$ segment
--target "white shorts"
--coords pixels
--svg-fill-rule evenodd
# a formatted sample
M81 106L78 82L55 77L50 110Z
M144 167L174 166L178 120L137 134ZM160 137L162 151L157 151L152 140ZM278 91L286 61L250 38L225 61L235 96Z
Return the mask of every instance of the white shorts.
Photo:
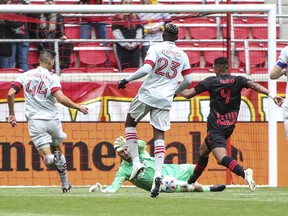
M135 97L130 106L128 112L131 116L137 122L141 120L143 118L150 112L150 124L155 128L162 131L166 131L170 129L170 117L169 115L170 111L152 107L140 101L139 101L138 97L139 96Z
M39 150L45 147L56 146L58 146L61 142L65 140L67 136L63 131L62 126L60 120L55 119L51 120L37 120L29 119L28 122L29 131L31 139L36 149Z
M286 136L287 141L288 139L288 102L285 101L283 104L283 119L285 130Z

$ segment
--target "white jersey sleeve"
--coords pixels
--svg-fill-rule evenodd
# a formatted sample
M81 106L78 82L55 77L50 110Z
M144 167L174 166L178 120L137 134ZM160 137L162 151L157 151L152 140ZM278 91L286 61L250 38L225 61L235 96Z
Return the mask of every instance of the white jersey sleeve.
M282 68L282 69L286 67L288 62L288 46L284 47L281 51L280 56L279 54L278 60L276 64L277 65L281 68Z
M144 61L145 64L150 64L152 68L151 72L147 76L138 93L140 101L153 107L159 108L161 109L170 110L172 106L173 99L178 83L180 77L191 73L189 61L187 55L172 42L165 41L160 44L151 46L148 51L146 57Z

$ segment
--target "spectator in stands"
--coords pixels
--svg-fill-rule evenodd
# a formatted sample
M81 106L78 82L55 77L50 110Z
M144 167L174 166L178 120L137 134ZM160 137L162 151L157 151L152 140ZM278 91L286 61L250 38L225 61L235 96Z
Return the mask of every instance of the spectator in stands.
M21 22L17 22L4 19L0 19L0 39L6 39L11 38L12 40L15 36L15 34L13 30L19 27L24 24ZM8 68L9 57L13 56L12 55L12 43L8 42L1 42L0 45L0 68ZM0 5L3 4L8 4L11 2L8 0L0 0Z
M28 62L27 64L29 49L29 42L22 42L24 43L14 42L16 43L12 43L12 56L9 58L8 63L8 68L12 68L16 67L21 69L25 72L28 71ZM15 35L14 39L29 39L29 30L28 23L25 17L23 15L23 18L25 22L19 28L15 29L14 28ZM30 4L30 0L15 0L10 3L12 4ZM26 16L30 16L29 14L25 14Z
M143 23L144 32L144 36L143 39L148 40L150 40L146 42L143 42L141 52L143 62L144 60L147 52L150 46L150 41L157 41L162 41L162 34L166 23L169 22L170 17L169 13L163 13L165 14L159 13L139 13L138 15L140 19ZM142 5L143 4L158 4L157 1L153 0L141 0Z
M96 37L98 39L108 39L108 36L106 23L108 18L102 15L100 16L94 15L96 16L82 17L80 19L80 24L81 22L80 29L80 39L91 39L92 37L91 33L93 28L95 29ZM80 0L80 4L102 4L102 0ZM106 56L107 60L106 63L106 67L110 67L109 60L109 54L107 49ZM106 46L109 44L105 43L103 44Z
M116 14L113 20L112 26L113 34L114 38L119 40L128 39L142 39L142 27L139 23L139 20L136 14ZM140 52L140 42L121 42L121 41L116 44L116 49L118 57L120 61L121 66L121 70L128 68L139 68ZM120 4L132 4L132 0L122 0Z
M62 69L70 67L71 59L70 59L73 48L73 46L71 43L67 43L63 42L67 39L67 36L65 35L64 24L64 19L62 15L60 14L53 13L47 14L42 13L40 16L41 23L39 26L39 33L38 38L41 39L60 39L64 41L59 44L60 66L61 70ZM39 51L40 51L45 48L48 49L54 49L54 43L40 43L38 47ZM52 0L45 0L47 1L43 4L47 4L51 5L56 3Z
M80 21L81 22L80 31L80 38L83 39L91 39L91 31L93 27L94 27L97 34L96 37L99 39L106 39L108 38L106 22L107 18L102 16L98 16L92 17L94 16L91 16L87 17L82 17ZM80 4L102 4L102 0L80 0Z

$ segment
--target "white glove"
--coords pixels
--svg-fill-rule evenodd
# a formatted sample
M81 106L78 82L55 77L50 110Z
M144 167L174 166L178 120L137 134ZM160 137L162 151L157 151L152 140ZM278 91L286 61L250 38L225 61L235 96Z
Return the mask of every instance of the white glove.
M117 138L116 138L114 142L114 148L115 148L117 152L125 150L127 146L126 139L121 136Z
M195 188L194 182L193 184L188 184L187 182L183 182L181 185L180 183L181 187L186 187L189 193L190 192L194 192Z
M89 188L89 192L106 192L106 190L101 187L103 186L99 183L96 183L96 184L92 186Z

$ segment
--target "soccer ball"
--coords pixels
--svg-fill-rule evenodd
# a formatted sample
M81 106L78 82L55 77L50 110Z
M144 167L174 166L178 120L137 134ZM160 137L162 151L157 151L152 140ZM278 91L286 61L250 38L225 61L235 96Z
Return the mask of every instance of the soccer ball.
M167 175L162 178L161 185L161 190L164 192L169 192L167 193L175 192L175 191L177 187L177 178L176 180L173 176Z

